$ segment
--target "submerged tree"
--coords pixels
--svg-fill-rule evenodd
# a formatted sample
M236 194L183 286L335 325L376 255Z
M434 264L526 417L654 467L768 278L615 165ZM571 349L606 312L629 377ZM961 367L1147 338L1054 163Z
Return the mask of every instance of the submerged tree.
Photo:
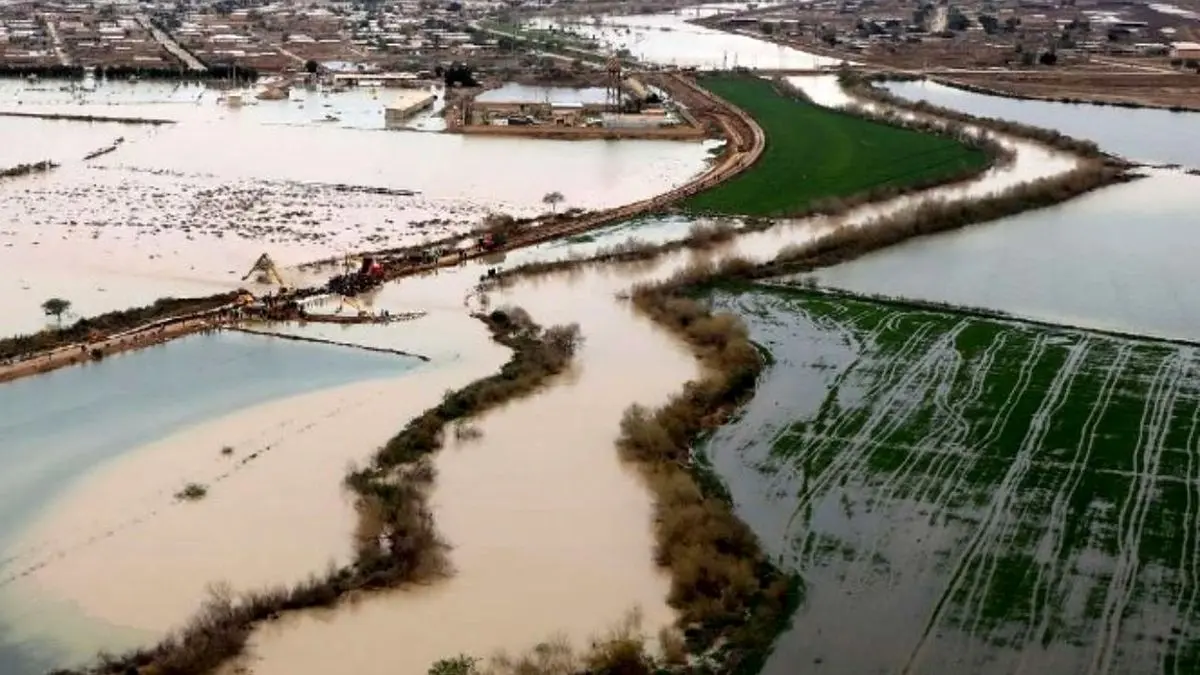
M552 212L556 212L557 206L566 199L561 192L553 191L548 193L542 198L542 202L551 208Z
M41 308L46 316L53 316L56 320L57 324L61 327L63 315L70 309L71 303L64 299L55 297L47 300L41 304Z

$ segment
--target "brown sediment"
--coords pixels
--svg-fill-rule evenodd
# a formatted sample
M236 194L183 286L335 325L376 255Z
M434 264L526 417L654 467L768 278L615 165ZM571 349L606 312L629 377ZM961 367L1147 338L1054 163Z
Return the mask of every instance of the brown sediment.
M369 466L349 472L344 484L354 493L360 521L355 535L356 555L353 563L290 588L274 588L234 597L229 593L215 593L185 627L155 646L118 657L101 656L97 664L78 670L63 670L61 674L122 675L132 668L137 672L174 673L205 673L240 653L254 627L283 613L317 607L331 607L355 592L388 588L434 580L447 573L446 546L435 529L426 497L435 475L429 457L441 447L446 424L470 417L537 390L551 377L568 369L579 340L578 328L570 326L542 330L522 310L510 309L475 316L489 327L494 340L513 349L513 357L498 373L446 394L441 403L411 421L377 453Z

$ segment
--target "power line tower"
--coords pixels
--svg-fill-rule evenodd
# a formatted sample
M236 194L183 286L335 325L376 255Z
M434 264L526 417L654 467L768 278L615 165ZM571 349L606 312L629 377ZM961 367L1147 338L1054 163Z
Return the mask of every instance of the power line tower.
M620 59L614 54L609 57L606 66L607 75L606 86L606 108L613 112L619 113L621 110L622 94L621 96L622 78L622 67Z

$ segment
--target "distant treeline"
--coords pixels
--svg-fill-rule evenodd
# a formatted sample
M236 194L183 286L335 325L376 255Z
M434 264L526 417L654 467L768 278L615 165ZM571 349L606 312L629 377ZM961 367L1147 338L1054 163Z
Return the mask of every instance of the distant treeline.
M0 77L25 77L32 75L49 79L81 79L88 70L115 79L123 79L135 76L140 79L161 80L205 81L223 79L230 79L235 75L238 80L256 81L259 75L257 69L229 64L208 65L208 71L196 71L178 67L145 67L123 66L96 67L51 65L24 65L0 64Z

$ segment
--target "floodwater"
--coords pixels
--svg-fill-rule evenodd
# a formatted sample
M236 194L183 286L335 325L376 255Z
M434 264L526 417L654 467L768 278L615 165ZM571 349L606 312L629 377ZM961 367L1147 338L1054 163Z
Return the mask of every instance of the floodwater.
M239 467L252 450L239 446L231 457L221 456L220 448L246 441L236 435L205 439L201 429L206 421L272 400L379 378L397 378L418 366L416 359L228 333L192 336L134 354L119 355L85 367L68 368L35 378L0 385L0 438L0 586L0 662L6 675L37 671L16 667L17 653L33 655L33 664L45 667L90 654L100 646L128 643L133 634L88 622L105 617L102 607L80 614L69 605L55 605L55 620L83 627L76 635L46 634L45 614L29 606L56 599L53 593L39 594L39 601L22 602L30 583L44 590L42 579L57 565L87 568L95 548L104 548L106 539L120 540L119 550L130 556L144 555L130 545L128 536L156 514L171 520L171 511L191 506L173 504L173 495L189 481L212 484L213 476ZM114 499L92 503L70 536L40 537L29 533L30 522L43 518L98 472L104 472L132 449L175 434L191 441L172 444L169 460L177 473L141 473L118 487L118 494L136 500L136 510L118 514ZM82 576L93 592L144 599L145 575L122 584L122 578ZM156 607L175 586L156 589L153 601ZM122 623L117 626L156 630L161 624ZM183 541L194 535L194 530L180 529L174 535ZM199 561L218 553L192 550ZM145 555L146 563L154 568L164 560Z
M1200 273L1186 254L1200 245L1193 222L1200 205L1200 177L1177 170L1146 170L1148 178L1108 188L1056 206L932 237L914 240L814 274L819 283L852 291L980 307L1064 324L1183 339L1200 339L1199 305L1186 290L1200 280ZM1193 114L1021 101L967 93L933 84L891 85L898 94L927 97L933 102L976 114L1014 119L1094 140L1104 149L1149 162L1200 164L1194 145L1168 137L1196 119Z
M216 103L216 93L197 86L109 83L81 97L44 82L35 90L20 80L1 80L0 109L174 119L178 124L153 127L0 117L4 164L52 158L63 166L50 173L0 181L0 198L8 207L0 218L0 269L13 271L0 280L0 334L27 332L43 327L39 304L53 296L67 298L79 316L149 303L163 295L198 295L237 288L242 275L264 250L284 265L360 250L414 243L475 227L491 212L531 216L546 210L541 197L554 190L565 195L565 207L600 208L643 199L683 183L706 168L707 144L654 141L569 142L394 131L300 122L316 102L264 101L235 110ZM362 90L313 97L330 103L352 120L352 110L381 109L388 90L380 90L377 100ZM119 135L126 139L115 151L85 162L84 154L111 145ZM64 124L72 131L57 135Z
M439 454L434 519L455 547L451 557L458 574L433 588L369 597L340 610L308 613L260 628L242 665L258 675L323 673L346 667L362 673L420 672L434 660L464 652L483 657L498 649L523 649L560 630L577 639L612 623L634 602L647 611L651 628L665 620L661 583L649 562L650 543L647 530L587 525L593 522L648 522L646 497L632 491L612 447L621 412L630 402L660 403L696 370L682 345L633 314L615 295L637 281L664 277L695 260L736 254L764 260L785 244L805 241L834 226L863 224L868 217L910 203L903 199L834 223L801 223L747 235L710 253L680 252L648 264L586 268L572 274L525 281L490 297L492 307L510 302L525 308L542 323L579 322L586 339L578 370L537 397L512 404L481 419L482 439ZM422 296L449 298L466 293L477 276L492 262L474 263L385 289L391 300L415 305ZM555 243L511 254L500 265L578 255L641 233L636 225L599 230L589 241ZM1046 163L1017 163L982 180L990 191L1023 179L1018 167L1029 167L1035 177L1069 169L1074 164L1045 153ZM645 220L648 235L665 239L682 236L689 224L686 220ZM403 639L405 650L379 650L380 640ZM589 577L607 580L583 589L578 581ZM585 400L587 415L567 415ZM982 189L977 186L949 188L945 192Z
M896 82L885 85L891 92L909 99L922 100L979 116L1000 118L1057 130L1069 135L1094 141L1104 149L1136 161L1200 167L1200 144L1186 141L1194 136L1194 130L1200 123L1200 113L1179 112L1151 109L1130 109L1117 107L1020 100L973 93L929 82Z
M763 672L769 675L821 670L835 673L1196 672L1195 440L1200 380L1195 349L1059 329L1044 330L1022 325L804 294L749 292L718 295L718 304L742 316L755 340L769 349L775 360L740 417L714 434L706 449L729 485L740 510L775 556L806 579L806 599Z
M723 6L716 5L689 8L676 14L637 15L602 17L600 24L593 21L563 23L542 19L530 22L537 26L559 25L587 38L597 41L610 50L627 49L637 60L663 65L704 68L811 69L826 65L835 65L838 61L745 36L705 28L687 23L691 19L713 14Z
M1200 298L1187 291L1200 283L1200 274L1190 254L1200 243L1192 224L1200 204L1200 177L1173 171L1154 171L1151 178L1094 192L1066 204L930 238L914 240L814 274L822 284L857 291L993 309L1052 322L1166 337L1200 340Z

